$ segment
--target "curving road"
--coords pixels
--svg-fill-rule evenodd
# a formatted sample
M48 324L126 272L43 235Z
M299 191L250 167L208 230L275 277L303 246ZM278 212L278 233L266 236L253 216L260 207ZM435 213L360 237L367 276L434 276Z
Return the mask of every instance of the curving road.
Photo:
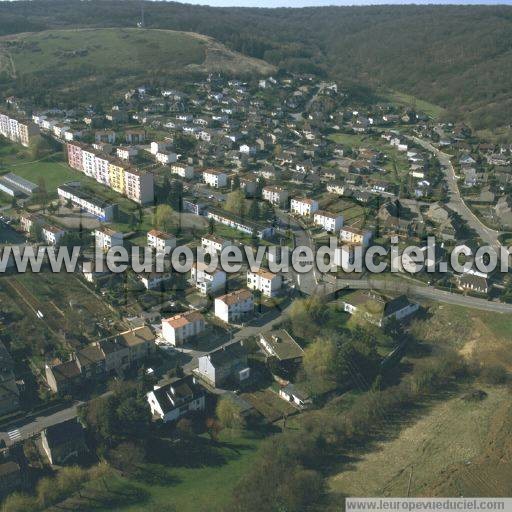
M447 206L458 214L480 237L485 243L493 247L497 252L500 250L501 244L498 238L500 232L492 229L485 225L472 211L467 205L461 195L456 175L452 164L450 155L444 153L427 141L414 136L409 138L429 151L435 154L439 161L445 176L445 180L449 188L450 200Z

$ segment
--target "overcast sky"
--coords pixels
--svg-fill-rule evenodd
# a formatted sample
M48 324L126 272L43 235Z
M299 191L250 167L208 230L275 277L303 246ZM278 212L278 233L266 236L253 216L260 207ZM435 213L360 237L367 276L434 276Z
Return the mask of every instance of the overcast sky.
M185 3L216 6L268 7L300 7L313 6L336 5L364 5L387 4L489 4L503 4L512 5L512 0L419 0L413 1L409 0L189 0L181 3Z

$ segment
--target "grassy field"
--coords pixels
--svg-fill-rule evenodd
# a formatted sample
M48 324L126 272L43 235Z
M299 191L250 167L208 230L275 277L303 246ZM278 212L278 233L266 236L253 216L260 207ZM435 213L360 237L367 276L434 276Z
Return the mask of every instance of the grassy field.
M424 100L419 99L411 95L401 92L395 91L386 96L393 102L415 110L420 112L424 112L435 120L442 116L445 112L444 108Z
M177 512L215 512L223 510L230 498L232 490L240 478L250 467L262 438L245 433L222 431L219 445L212 448L211 444L205 441L203 453L191 454L188 460L181 462L169 459L166 464L149 464L141 468L141 473L147 472L147 481L133 478L124 480L124 484L132 485L145 491L147 498L144 503L112 509L103 509L107 511L138 512L142 510L167 510L167 507L174 506ZM151 479L151 474L157 478Z
M204 59L204 42L194 36L181 32L158 30L114 29L83 29L79 30L59 30L28 34L16 38L15 44L8 47L13 60L17 75L23 75L36 72L58 69L60 74L82 67L87 67L94 70L102 70L111 72L117 70L124 74L162 67L180 67L190 64L201 64Z

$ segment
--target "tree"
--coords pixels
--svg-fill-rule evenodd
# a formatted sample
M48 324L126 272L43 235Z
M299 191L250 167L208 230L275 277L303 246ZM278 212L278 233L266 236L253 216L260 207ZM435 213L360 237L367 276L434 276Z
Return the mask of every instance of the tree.
M250 202L249 212L248 210L248 215L250 219L255 221L259 220L260 216L260 214L259 201L258 201L254 199Z
M214 219L210 217L208 220L208 232L209 234L213 234L215 231L215 221Z
M231 188L233 191L236 190L240 189L240 180L238 174L237 176L236 174L231 183Z
M160 230L167 231L171 229L173 224L174 212L170 205L163 204L156 207L154 218L154 224L155 228Z
M138 444L131 442L124 442L109 452L109 458L114 467L126 474L134 473L144 462L146 457L145 450Z
M244 422L239 409L233 401L229 399L224 397L219 400L216 407L216 414L218 419L221 425L225 428L243 428Z
M245 214L245 197L244 193L240 190L235 190L227 195L225 205L225 209L243 218Z
M45 181L44 177L40 176L38 180L38 188L35 194L34 194L36 202L37 202L45 212L49 199Z
M35 512L39 508L35 498L21 493L13 493L7 497L3 503L2 508L2 512Z
M308 380L316 391L321 391L331 386L336 381L335 362L337 354L337 347L336 342L332 339L325 339L317 338L314 342L307 346L304 352L303 365L304 371Z

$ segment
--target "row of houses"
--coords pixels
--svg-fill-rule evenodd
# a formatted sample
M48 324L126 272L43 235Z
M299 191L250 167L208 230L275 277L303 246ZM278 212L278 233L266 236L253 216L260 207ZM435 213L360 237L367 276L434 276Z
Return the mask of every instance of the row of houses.
M155 349L155 337L149 327L143 326L121 333L114 337L101 340L93 343L77 351L72 353L69 360L45 365L45 379L50 389L56 393L65 393L89 380L101 378L114 374L121 374L132 366L137 365L152 354Z
M154 198L154 178L152 174L140 171L132 167L125 162L117 160L108 155L96 152L95 150L83 144L75 142L67 144L67 148L68 164L73 168L81 172L117 192L140 204L148 204L153 202Z

